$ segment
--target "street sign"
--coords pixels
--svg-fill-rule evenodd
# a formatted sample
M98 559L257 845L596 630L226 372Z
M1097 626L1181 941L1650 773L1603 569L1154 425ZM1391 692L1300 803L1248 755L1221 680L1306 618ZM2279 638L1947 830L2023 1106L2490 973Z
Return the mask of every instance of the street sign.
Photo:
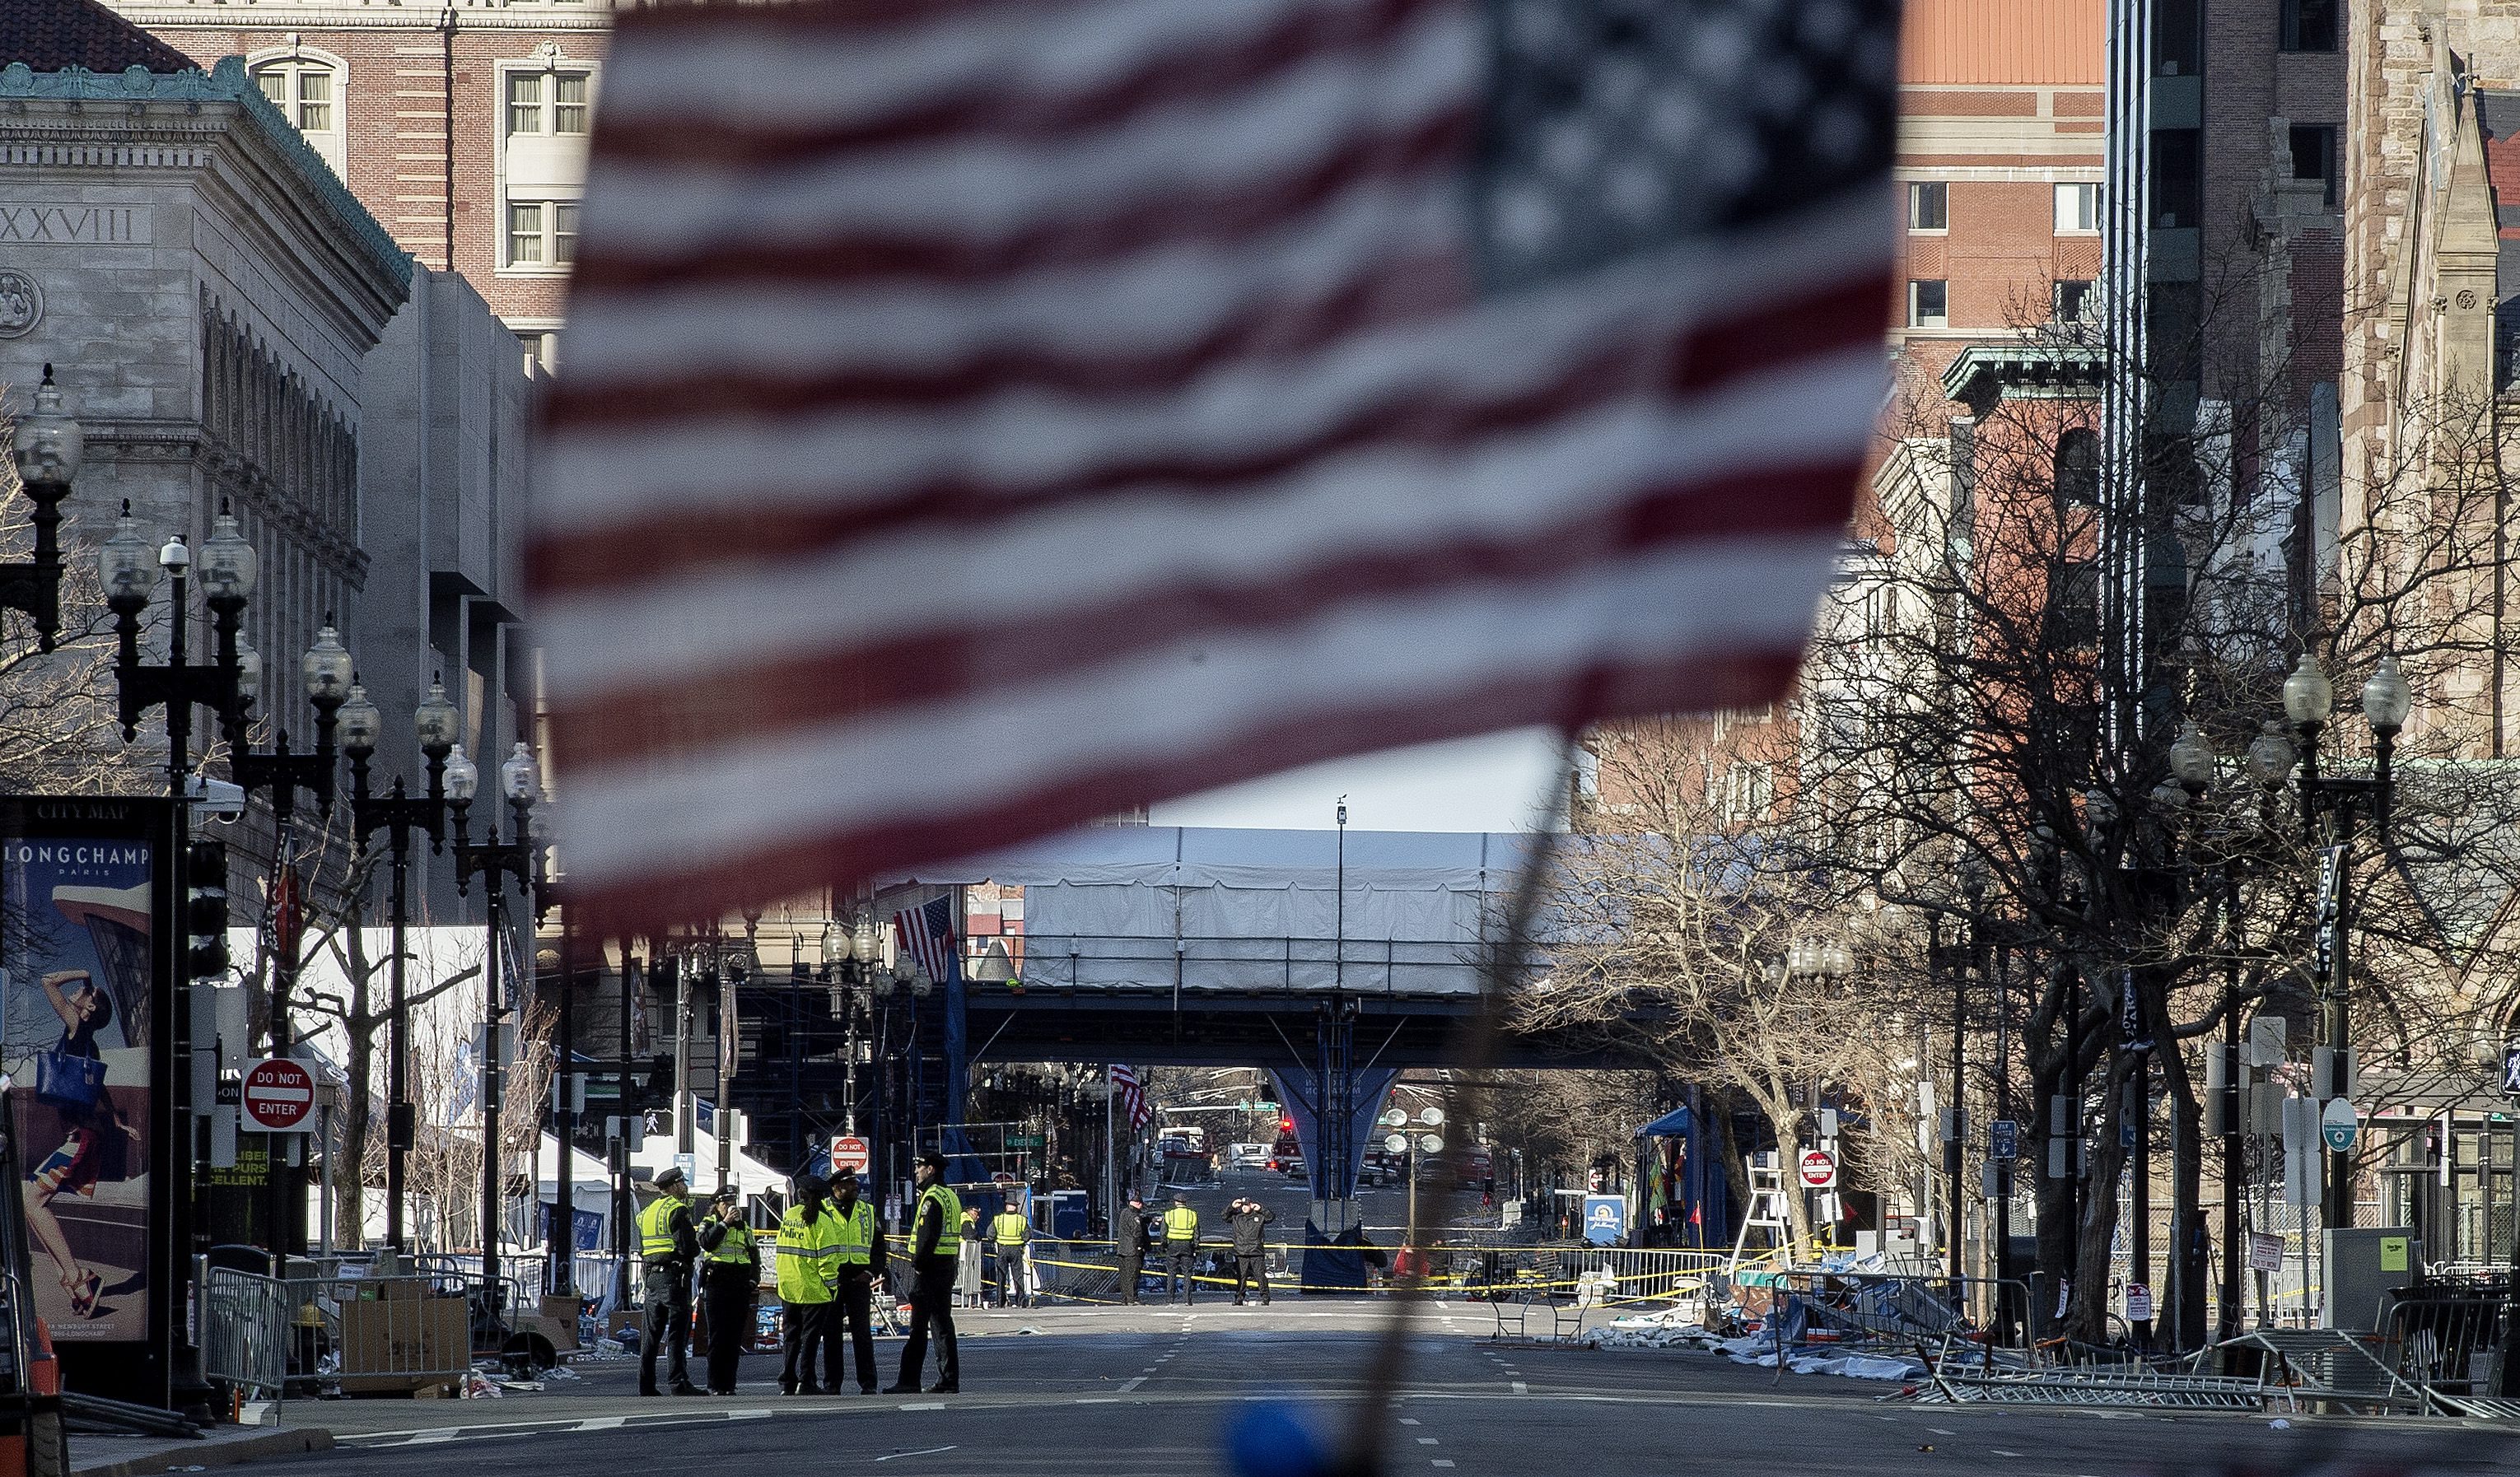
M2252 1231L2249 1235L2248 1264L2250 1270L2264 1272L2279 1272L2282 1267L2284 1243L2281 1235Z
M1407 1152L1409 1141L1405 1134L1393 1133L1386 1136L1383 1141L1383 1145L1386 1152L1398 1154Z
M2131 1281L2125 1284L2124 1292L2127 1318L2130 1322L2149 1322L2154 1317L2154 1302L2148 1284Z
M1834 1187L1837 1178L1837 1165L1833 1156L1824 1150L1815 1148L1803 1150L1799 1160L1799 1174L1801 1186L1810 1189L1828 1189Z
M2351 1149L2356 1140L2359 1128L2359 1113L2351 1101L2341 1097L2329 1100L2320 1113L2320 1138L2328 1149L2341 1153Z
M2019 1126L2016 1120L2000 1119L1993 1122L1990 1129L1992 1153L1996 1159L2006 1161L2017 1159L2019 1152Z
M2509 1097L2520 1097L2520 1039L2506 1042L2502 1057L2501 1094Z
M1624 1230L1625 1200L1617 1195L1588 1195L1584 1201L1583 1235L1588 1242L1598 1245L1607 1245L1617 1242Z
M832 1139L830 1148L831 1167L836 1172L862 1173L867 1170L871 1158L869 1146L861 1137L840 1136Z
M1443 1151L1445 1141L1439 1135L1427 1134L1419 1136L1418 1142L1420 1153L1429 1155L1438 1154Z
M315 1080L303 1064L289 1058L274 1057L255 1062L243 1075L241 1104L245 1128L262 1132L301 1132L307 1128L314 1112Z

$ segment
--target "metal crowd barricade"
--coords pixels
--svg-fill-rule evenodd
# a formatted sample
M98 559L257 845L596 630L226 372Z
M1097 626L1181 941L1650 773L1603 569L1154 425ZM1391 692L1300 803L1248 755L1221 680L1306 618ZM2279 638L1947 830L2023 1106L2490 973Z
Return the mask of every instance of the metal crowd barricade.
M224 1268L210 1268L202 1288L201 1352L203 1374L249 1396L279 1400L284 1394L288 1376L291 1304L287 1285L276 1279Z
M1747 1294L1763 1288L1771 1306L1761 1311L1771 1321L1781 1353L1801 1345L1824 1343L1843 1347L1884 1343L1907 1351L1922 1340L1962 1342L1973 1348L2027 1347L2028 1285L2013 1279L1906 1276L1862 1272L1775 1271L1742 1275L1733 1283ZM2004 1310L2012 1315L1981 1322L1974 1313L1979 1308Z
M2422 1393L2431 1409L2466 1411L2471 1402L2490 1397L2493 1355L2508 1335L2507 1311L2512 1289L2507 1276L2488 1274L2449 1278L2435 1278L2388 1293L2379 1320L2383 1347L2394 1350L2398 1374Z
M345 1394L409 1394L460 1384L470 1367L472 1353L472 1300L459 1289L452 1296L440 1290L438 1276L419 1275L381 1277L341 1275L292 1277L282 1283L288 1321L286 1373L287 1383L304 1390L331 1386Z

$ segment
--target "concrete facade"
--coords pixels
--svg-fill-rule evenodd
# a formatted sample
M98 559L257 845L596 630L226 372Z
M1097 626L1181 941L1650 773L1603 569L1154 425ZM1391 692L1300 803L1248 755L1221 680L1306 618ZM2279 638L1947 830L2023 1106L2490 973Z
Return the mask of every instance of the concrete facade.
M369 584L370 559L361 546L357 481L365 359L407 293L411 265L232 63L215 73L37 73L21 64L0 68L0 268L31 286L41 309L0 344L0 380L23 389L50 364L87 433L87 462L69 505L71 559L88 561L124 498L153 543L182 532L198 545L222 503L232 507L261 556L260 584L247 613L246 634L273 665L262 713L301 736L313 726L293 677L295 661L329 612L353 610Z

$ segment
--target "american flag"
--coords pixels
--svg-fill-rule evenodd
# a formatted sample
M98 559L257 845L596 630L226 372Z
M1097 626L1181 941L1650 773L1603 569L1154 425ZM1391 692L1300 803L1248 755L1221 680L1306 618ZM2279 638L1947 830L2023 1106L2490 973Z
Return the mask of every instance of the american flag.
M674 916L961 854L1138 804L1343 753L1515 726L1771 700L1788 685L1841 539L1886 380L1881 344L1892 268L1896 0L817 0L766 6L666 4L620 15L593 140L566 361L548 404L546 483L529 543L575 887L599 915Z
M919 907L901 910L891 919L900 953L916 962L927 978L941 984L958 978L958 939L951 897L939 897Z
M1153 1112L1145 1096L1143 1084L1134 1067L1123 1064L1114 1064L1109 1067L1111 1089L1118 1110L1125 1118L1132 1132L1142 1129L1153 1118Z

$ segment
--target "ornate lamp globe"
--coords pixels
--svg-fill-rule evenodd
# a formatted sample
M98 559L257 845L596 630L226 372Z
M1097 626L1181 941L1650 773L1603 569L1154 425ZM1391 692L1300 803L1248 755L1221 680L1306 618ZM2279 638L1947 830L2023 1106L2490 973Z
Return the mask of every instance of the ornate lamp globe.
M146 538L141 534L126 498L112 533L99 548L98 566L100 581L111 608L136 612L146 604L159 572Z
M465 751L461 743L453 744L444 769L441 782L447 798L459 804L469 804L476 797L479 779L477 767Z
M2247 748L2246 762L2252 779L2262 785L2271 787L2282 785L2289 778L2297 761L2297 752L2281 721L2270 719L2263 723L2260 732Z
M500 774L502 792L512 802L531 803L538 795L536 767L527 743L517 740L510 755L502 764Z
M2394 653L2385 653L2364 685L2361 694L2363 712L2374 733L2383 737L2395 735L2405 724L2410 707L2410 691Z
M381 712L368 696L363 685L353 681L337 714L341 748L354 759L363 759L373 754L381 733Z
M237 682L238 694L243 703L249 706L259 699L264 673L262 657L243 632L239 632L236 641L238 669Z
M2313 730L2325 724L2333 712L2334 689L2312 652L2305 650L2292 673L2286 679L2282 688L2282 702L2286 715L2297 728Z
M442 681L433 679L428 694L414 710L415 733L422 752L432 758L442 756L451 750L456 740L459 719L456 707L447 696Z
M14 458L20 480L29 488L66 489L75 476L83 458L83 433L79 424L68 413L63 397L55 384L52 366L46 363L31 412L19 418L13 430Z
M251 544L243 536L239 522L223 502L202 553L200 577L204 598L215 603L229 603L241 604L250 599L258 576L258 558Z
M341 643L335 627L328 622L319 628L316 639L301 657L301 678L308 701L320 710L329 706L338 707L345 698L354 674L351 656Z

